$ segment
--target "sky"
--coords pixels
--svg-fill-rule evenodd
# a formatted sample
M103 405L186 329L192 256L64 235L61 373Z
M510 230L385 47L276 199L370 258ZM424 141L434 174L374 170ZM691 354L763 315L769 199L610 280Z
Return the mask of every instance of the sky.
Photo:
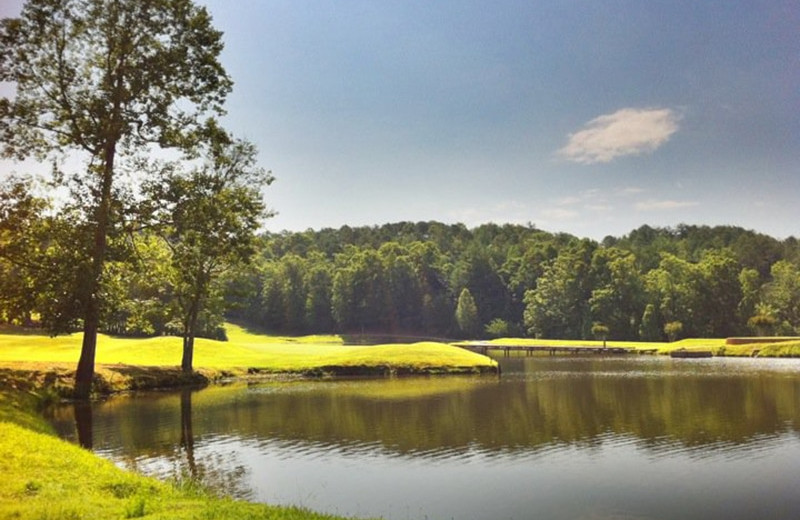
M476 226L485 222L531 224L541 229L599 239L608 235L621 236L642 225L737 225L781 238L800 235L800 2L796 0L739 1L449 0L204 0L226 44L221 60L235 84L226 104L225 128L259 146L260 164L274 173L276 182L264 191L267 204L278 213L265 224L270 231L383 224L388 222L432 220ZM0 17L18 15L22 0L1 0Z

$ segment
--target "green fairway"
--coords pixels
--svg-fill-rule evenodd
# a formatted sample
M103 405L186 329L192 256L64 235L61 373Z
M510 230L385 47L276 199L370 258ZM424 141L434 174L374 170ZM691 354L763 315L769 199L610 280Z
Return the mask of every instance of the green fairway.
M659 353L667 353L672 350L679 349L688 349L715 350L725 345L725 339L717 338L692 338L669 343L665 342L619 341L608 340L604 346L648 351L655 349ZM556 347L570 347L574 348L587 347L599 347L604 345L603 341L593 340L565 340L518 338L502 338L488 342L497 345L547 346Z
M345 346L339 336L313 336L297 338L277 337L251 333L235 325L227 324L229 342L196 339L194 367L216 369L251 368L269 372L303 372L335 367L385 367L399 371L423 372L476 371L496 366L496 362L484 356L442 343L430 342L368 346ZM180 363L181 339L176 337L160 337L139 339L121 338L99 335L96 363L147 366L176 366ZM80 350L81 334L53 338L27 334L0 334L0 362L77 363Z

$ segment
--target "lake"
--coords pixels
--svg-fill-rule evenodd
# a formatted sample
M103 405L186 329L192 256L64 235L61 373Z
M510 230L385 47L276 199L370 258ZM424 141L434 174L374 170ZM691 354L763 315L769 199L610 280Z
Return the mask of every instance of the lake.
M340 515L404 520L425 519L705 519L800 518L800 360L727 359L681 360L647 356L605 357L547 357L500 358L503 376L303 381L217 386L195 391L142 393L82 406L64 406L54 410L52 420L61 436L80 443L121 466L164 478L194 478L222 493L254 501L299 506Z

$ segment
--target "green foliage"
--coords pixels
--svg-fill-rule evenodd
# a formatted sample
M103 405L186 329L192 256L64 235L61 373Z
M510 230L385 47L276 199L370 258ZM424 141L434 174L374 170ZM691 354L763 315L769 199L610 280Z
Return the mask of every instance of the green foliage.
M552 338L592 338L591 324L598 321L608 326L610 339L659 341L665 337L664 326L673 320L683 323L682 336L721 337L744 334L754 329L747 324L760 305L769 305L777 321L772 332L792 335L800 323L797 268L790 259L800 258L800 246L792 238L782 242L736 228L698 228L684 225L675 229L641 228L622 238L607 237L602 245L563 234L551 234L531 227L486 225L470 230L463 226L424 222L275 234L267 233L250 241L251 265L228 265L220 270L202 312L198 312L198 334L214 337L224 308L229 319L283 335L334 332L389 334L401 336L445 338L463 334L455 317L461 288L468 288L478 311L477 338L494 319L506 321L510 330ZM103 329L116 334L143 335L182 332L172 252L164 241L139 232L129 244L114 239L115 257L104 268L104 293L108 308L103 314ZM44 304L75 309L68 299L43 295L59 294L56 288L80 286L67 267L61 285L29 273L20 278L16 268L0 274L0 305L5 305L6 320L23 321L25 314L11 309L28 307L30 316L59 316ZM37 225L26 224L25 204L37 204L30 200L20 206L14 226L24 229L56 225L45 219ZM763 259L754 253L754 243L769 250ZM43 241L37 239L23 250L36 252ZM777 249L787 257L770 265ZM61 266L79 264L67 255ZM43 249L54 253L67 249Z
M150 200L160 202L147 212L169 249L170 270L169 277L184 345L182 366L187 372L192 370L192 348L202 322L207 330L222 322L219 299L221 274L226 270L248 261L254 252L255 232L267 215L260 190L272 182L272 175L255 165L257 152L252 144L242 141L234 141L220 131L216 131L205 164L185 173L174 167L163 178L145 185L143 190ZM299 301L296 313L301 320L304 312L304 301Z
M478 334L480 326L478 313L478 309L469 289L465 288L460 293L456 307L455 314L455 319L461 333L466 337L473 337Z
M50 0L27 0L19 18L3 20L0 29L0 81L15 85L14 96L0 99L0 139L3 155L20 159L35 155L38 159L51 158L57 161L68 151L85 160L86 170L54 175L54 182L69 187L73 198L69 205L77 212L80 235L70 246L76 257L71 270L79 276L68 292L76 305L65 306L80 316L84 331L82 354L79 363L77 396L87 397L91 386L98 328L108 305L103 288L105 265L114 253L109 246L124 225L130 192L121 184L120 169L140 170L136 153L161 148L173 148L189 151L212 136L215 125L208 116L222 113L222 104L232 85L217 58L222 50L221 33L212 28L207 10L185 0L166 0L159 2L93 0L85 2L58 2ZM50 325L57 333L65 320L61 317Z
M550 337L572 339L584 338L589 332L591 281L592 274L590 266L593 251L596 246L588 241L575 242L562 250L556 258L547 266L542 276L538 279L536 287L526 292L524 301L526 305L524 316L526 329L533 337Z
M507 321L499 318L495 318L489 323L485 327L485 331L488 336L494 338L508 337L512 335L512 328Z
M606 340L610 332L609 327L599 322L595 322L591 328L592 335L599 340L604 341Z
M668 337L670 342L676 341L683 331L683 326L682 322L678 321L672 321L664 324L664 332Z
M639 337L645 341L659 341L662 337L661 329L659 326L659 321L656 312L656 308L654 304L648 303L645 308L639 328Z
M592 259L592 269L594 273L594 285L589 302L593 319L608 325L616 337L623 339L634 339L638 337L639 322L642 316L645 300L645 294L642 276L636 265L636 257L631 253L614 248L596 249Z

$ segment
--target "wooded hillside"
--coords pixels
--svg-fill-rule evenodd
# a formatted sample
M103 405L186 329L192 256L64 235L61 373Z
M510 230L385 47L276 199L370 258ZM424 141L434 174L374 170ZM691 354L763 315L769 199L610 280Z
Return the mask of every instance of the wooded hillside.
M606 237L602 242L543 231L531 226L486 224L476 228L432 222L400 223L378 226L264 234L258 238L253 261L226 272L200 316L205 336L222 336L220 326L225 318L271 332L296 335L326 332L361 333L415 337L467 337L532 336L569 339L590 338L607 332L608 340L654 340L742 335L796 335L800 324L800 246L795 238L781 240L737 227L679 226L675 228L641 227L622 237ZM158 238L140 232L127 238L127 255L108 264L105 280L112 311L104 315L103 329L124 336L176 333L174 273L170 273L169 250ZM39 318L46 323L54 301L48 294L55 284L38 284L32 272L3 260L0 306L3 321L21 323Z

